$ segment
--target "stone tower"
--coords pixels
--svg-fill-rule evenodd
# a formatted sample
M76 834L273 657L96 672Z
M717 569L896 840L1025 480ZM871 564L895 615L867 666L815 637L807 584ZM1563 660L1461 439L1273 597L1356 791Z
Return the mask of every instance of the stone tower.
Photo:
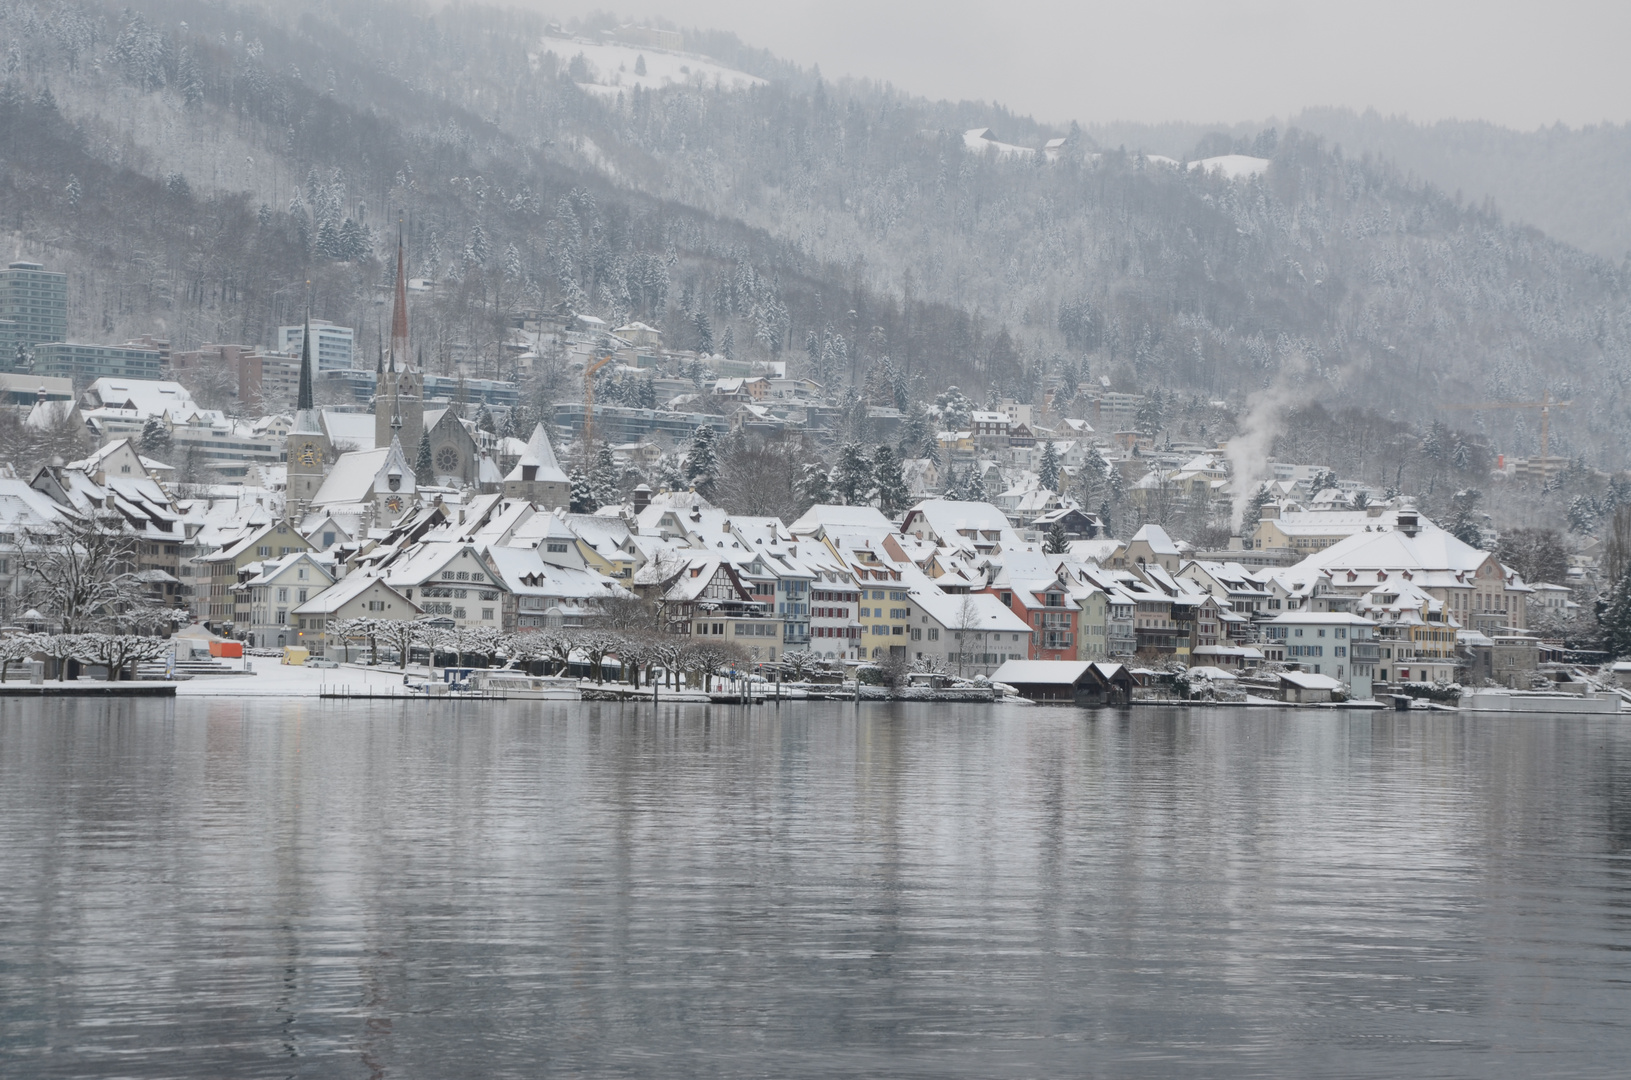
M331 456L331 446L323 428L320 415L314 406L312 378L312 339L308 312L305 323L295 417L287 438L287 504L291 520L299 521L323 482L327 465Z

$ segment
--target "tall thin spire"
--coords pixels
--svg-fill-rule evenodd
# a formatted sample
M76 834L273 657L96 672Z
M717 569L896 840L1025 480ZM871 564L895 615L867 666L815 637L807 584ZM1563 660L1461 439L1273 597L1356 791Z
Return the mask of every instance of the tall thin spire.
M399 358L405 371L410 364L408 315L406 295L405 256L401 225L399 221L399 237L390 351L391 371L396 371Z
M312 371L310 314L308 309L305 316L297 399L297 411L307 411L313 409Z

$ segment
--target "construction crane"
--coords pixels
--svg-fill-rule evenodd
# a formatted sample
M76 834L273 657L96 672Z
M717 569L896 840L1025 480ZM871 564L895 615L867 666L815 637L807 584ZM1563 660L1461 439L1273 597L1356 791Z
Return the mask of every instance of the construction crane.
M609 354L586 364L584 374L584 403L585 407L583 427L583 443L586 459L592 444L593 428L594 375L613 360L613 356Z
M1555 401L1551 399L1550 392L1546 390L1541 401L1527 402L1492 402L1450 405L1446 408L1461 410L1475 411L1537 408L1541 410L1541 425L1540 440L1542 469L1549 458L1549 414L1552 409L1564 409L1572 406L1572 401Z

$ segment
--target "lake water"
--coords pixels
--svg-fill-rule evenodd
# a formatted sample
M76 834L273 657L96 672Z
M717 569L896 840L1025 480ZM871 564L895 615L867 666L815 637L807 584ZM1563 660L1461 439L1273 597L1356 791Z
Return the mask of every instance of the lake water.
M0 699L0 1074L10 1077L481 1077L1624 1076L1631 1040L1631 726L1608 719L1260 711L1133 711L817 704L762 709L596 705L190 700L150 703Z

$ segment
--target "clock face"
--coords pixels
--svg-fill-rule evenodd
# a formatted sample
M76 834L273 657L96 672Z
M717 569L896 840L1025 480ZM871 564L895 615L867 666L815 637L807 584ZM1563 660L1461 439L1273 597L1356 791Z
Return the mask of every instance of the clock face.
M399 513L403 508L403 500L398 496L393 495L386 499L385 504L386 509L393 513Z
M317 453L315 445L310 443L306 443L301 446L298 456L300 463L309 467L315 465L317 460Z

